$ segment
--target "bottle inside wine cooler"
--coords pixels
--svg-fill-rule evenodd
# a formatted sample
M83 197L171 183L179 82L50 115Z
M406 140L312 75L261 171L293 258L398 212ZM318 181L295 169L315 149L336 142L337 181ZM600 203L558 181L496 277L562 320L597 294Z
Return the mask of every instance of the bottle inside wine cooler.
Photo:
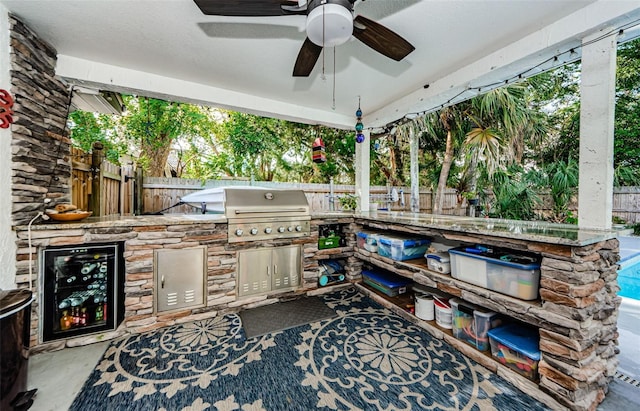
M84 308L81 308L80 318L80 322L79 325L82 326L86 326L88 323L88 315L87 308L83 307Z
M95 321L98 322L103 320L104 319L103 312L103 308L102 304L100 304L96 307L95 312Z
M72 317L68 315L68 311L66 310L62 312L62 316L60 319L60 330L64 331L70 329L72 325Z

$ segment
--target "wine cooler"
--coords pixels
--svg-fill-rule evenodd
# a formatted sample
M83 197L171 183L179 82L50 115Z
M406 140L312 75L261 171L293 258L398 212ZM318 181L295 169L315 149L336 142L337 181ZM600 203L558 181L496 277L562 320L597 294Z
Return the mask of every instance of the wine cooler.
M123 247L121 243L75 246L48 247L42 251L41 276L43 295L41 314L42 336L44 342L110 330L115 330L123 319L124 311L124 263L122 255Z

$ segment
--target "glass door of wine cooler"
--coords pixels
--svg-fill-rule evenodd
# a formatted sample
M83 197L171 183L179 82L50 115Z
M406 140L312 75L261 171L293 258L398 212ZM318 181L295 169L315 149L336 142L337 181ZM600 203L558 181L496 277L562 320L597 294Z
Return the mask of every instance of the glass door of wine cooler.
M115 329L122 320L123 314L123 283L121 275L123 265L122 256L122 243L66 247L48 247L43 252L42 277L43 281L42 328L43 341L48 341Z

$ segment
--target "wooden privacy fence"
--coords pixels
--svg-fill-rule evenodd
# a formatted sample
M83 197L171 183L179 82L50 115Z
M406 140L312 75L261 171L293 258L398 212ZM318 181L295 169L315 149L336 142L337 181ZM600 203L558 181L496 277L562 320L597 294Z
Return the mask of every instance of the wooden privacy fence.
M165 209L164 213L191 213L198 212L193 207L185 205L172 207L180 202L181 197L196 191L209 188L240 185L244 186L253 185L265 187L302 189L307 197L312 212L338 211L342 209L338 198L347 194L352 194L356 191L354 185L333 185L333 198L331 194L331 185L325 184L258 182L251 182L247 180L209 180L204 182L198 179L165 178L157 177L145 177L143 181L142 208L143 213L155 213ZM391 188L383 186L371 186L370 191L371 209L385 208L394 211L410 211L410 188L404 187L396 187L399 195L404 197L404 206L400 200L395 202L391 201ZM448 189L445 195L444 214L464 214L464 210L458 209L455 189ZM420 211L424 213L430 213L432 209L432 202L433 196L430 190L420 190Z
M133 174L133 166L129 165L121 167L106 161L100 145L96 144L90 154L76 148L72 148L72 171L71 182L72 192L71 201L81 210L93 211L93 216L104 216L122 214L131 214L133 210L133 181L129 181L127 177Z

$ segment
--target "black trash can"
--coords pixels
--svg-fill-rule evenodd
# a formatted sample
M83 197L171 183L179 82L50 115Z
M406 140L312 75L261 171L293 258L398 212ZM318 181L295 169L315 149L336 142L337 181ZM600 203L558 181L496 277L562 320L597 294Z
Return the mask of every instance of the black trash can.
M29 349L32 294L28 289L0 291L0 410L7 410L28 409L32 402L30 398L25 401L21 399L26 391L27 385Z

